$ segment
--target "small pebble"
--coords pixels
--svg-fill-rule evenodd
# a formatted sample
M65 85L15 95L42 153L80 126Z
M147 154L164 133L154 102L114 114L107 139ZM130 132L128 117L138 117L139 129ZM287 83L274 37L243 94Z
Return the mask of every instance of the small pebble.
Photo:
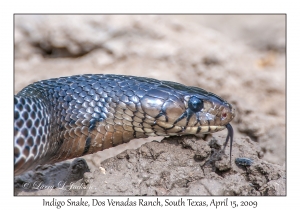
M241 166L250 166L252 165L254 161L252 159L243 157L241 158L236 158L235 161L236 165Z

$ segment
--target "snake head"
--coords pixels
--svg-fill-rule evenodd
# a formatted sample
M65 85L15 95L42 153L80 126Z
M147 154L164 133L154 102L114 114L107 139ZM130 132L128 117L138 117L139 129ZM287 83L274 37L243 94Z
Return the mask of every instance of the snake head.
M223 99L216 95L196 87L190 87L171 82L166 82L162 85L149 91L141 100L142 107L144 111L150 118L154 118L154 127L152 124L153 131L159 135L182 135L187 134L210 133L216 132L225 129L227 125L234 118L235 114L234 110L230 104Z

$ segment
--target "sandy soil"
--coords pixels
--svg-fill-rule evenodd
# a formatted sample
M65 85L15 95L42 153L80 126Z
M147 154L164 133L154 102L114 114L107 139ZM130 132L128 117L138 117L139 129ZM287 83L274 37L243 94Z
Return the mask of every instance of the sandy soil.
M203 16L152 16L125 16L119 15L105 16L101 15L97 16L27 16L15 16L15 93L34 81L56 77L87 73L120 74L142 76L179 82L191 86L198 86L215 93L234 105L237 114L232 124L235 131L233 154L233 160L238 157L246 157L255 160L252 166L237 166L232 160L232 166L228 165L229 147L223 155L220 148L226 135L226 130L207 137L193 137L173 138L160 142L149 142L160 138L134 140L125 145L84 157L91 172L84 171L76 184L87 186L98 186L82 190L16 190L16 194L23 195L185 195L285 195L286 130L285 71L285 16L255 16L215 16L211 15ZM46 177L68 180L70 162L65 167L65 178L55 172L50 176L48 168L40 169L44 181ZM36 180L36 171L22 179L16 179L15 187L21 189L23 181ZM86 166L78 168L85 170Z

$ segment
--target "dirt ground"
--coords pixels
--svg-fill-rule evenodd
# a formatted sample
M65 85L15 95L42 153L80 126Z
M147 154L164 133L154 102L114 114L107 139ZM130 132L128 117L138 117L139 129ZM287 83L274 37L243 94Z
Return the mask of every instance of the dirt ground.
M233 148L232 165L229 164L229 146L222 152L221 148L226 136L226 130L207 136L190 136L165 139L161 142L162 138L136 139L124 145L78 159L73 162L67 161L56 166L45 166L15 179L15 194L22 195L285 195L286 181L286 120L285 21L285 15L116 15L80 15L76 16L60 15L45 16L15 15L15 94L30 83L43 79L80 74L119 74L141 76L178 82L191 86L197 86L217 94L232 104L236 110L236 116L232 123L235 133ZM47 185L55 185L57 189L24 189L24 182L42 181ZM85 188L64 190L59 188L58 180L64 180L69 184L73 182ZM239 157L251 158L254 163L250 166L238 166L234 160Z

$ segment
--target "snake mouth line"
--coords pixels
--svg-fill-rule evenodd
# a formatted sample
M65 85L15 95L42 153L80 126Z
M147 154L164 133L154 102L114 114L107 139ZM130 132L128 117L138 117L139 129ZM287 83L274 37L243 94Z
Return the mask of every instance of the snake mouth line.
M191 127L183 128L183 131L180 133L189 134L204 134L216 132L223 130L227 127L223 126L194 126L196 127Z
M217 132L225 129L227 127L225 126L196 126L190 127L178 126L174 126L170 129L167 129L163 131L156 131L152 130L145 133L148 136L174 136L190 134L205 134Z

